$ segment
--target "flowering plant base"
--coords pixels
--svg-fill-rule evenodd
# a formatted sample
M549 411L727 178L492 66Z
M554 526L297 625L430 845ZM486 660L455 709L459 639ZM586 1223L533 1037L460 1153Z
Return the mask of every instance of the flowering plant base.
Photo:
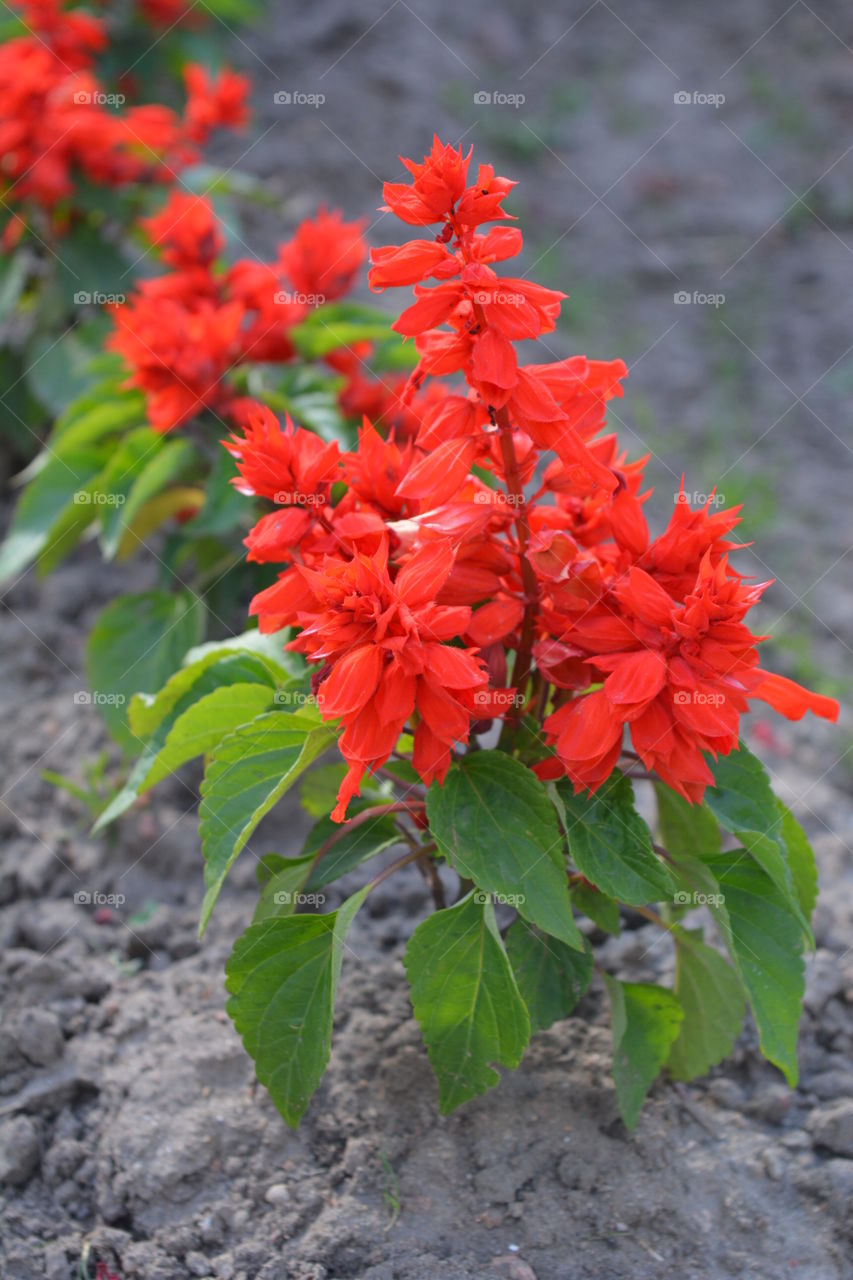
M612 1011L614 1080L623 1121L633 1127L648 1089L662 1071L681 1081L702 1074L730 1053L749 1005L767 1058L795 1083L797 1026L817 883L813 857L802 828L774 795L762 765L739 740L740 719L755 698L794 720L808 711L834 720L837 704L759 666L759 643L744 619L769 584L749 584L730 562L738 513L678 500L663 534L648 533L642 460L628 460L605 427L608 402L623 394L624 363L578 358L523 364L517 346L553 331L564 294L497 270L522 247L503 205L514 184L437 140L421 164L405 160L412 182L385 185L386 207L420 232L409 243L373 251L372 288L414 287L415 300L392 326L418 351L394 430L365 418L353 450L277 418L266 405L245 403L225 447L237 464L237 490L271 505L246 538L249 561L280 570L251 603L259 627L233 643L197 648L161 691L130 704L130 729L147 744L125 787L99 820L104 826L166 773L197 755L207 758L200 813L205 869L204 929L229 870L272 805L295 786L315 822L300 856L261 858L259 908L227 964L228 1011L285 1121L297 1124L319 1082L330 1053L334 1002L348 928L371 890L405 866L420 867L437 907L415 930L405 954L411 997L446 1112L498 1083L497 1068L518 1066L530 1036L570 1014L594 976L594 940L636 913L668 932L676 962L673 989L602 972ZM326 886L395 846L397 853L334 913L312 914ZM637 788L652 789L658 815L650 826L634 802ZM714 923L709 939L684 916L701 905ZM339 762L321 759L336 745Z

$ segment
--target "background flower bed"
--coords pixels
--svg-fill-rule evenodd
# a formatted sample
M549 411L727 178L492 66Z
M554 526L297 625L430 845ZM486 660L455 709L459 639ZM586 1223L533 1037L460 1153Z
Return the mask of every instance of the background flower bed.
M4 631L6 721L24 721L7 774L8 891L19 899L2 912L14 1057L6 1099L35 1086L13 1149L25 1156L30 1121L42 1173L6 1207L9 1272L65 1275L93 1225L127 1275L208 1274L366 1276L474 1275L563 1276L569 1238L579 1274L762 1275L772 1265L803 1276L845 1275L837 1238L852 1177L844 1124L832 1111L850 1090L849 958L851 805L848 742L808 726L777 726L755 743L815 840L825 889L801 1048L802 1088L789 1097L746 1036L734 1065L683 1094L656 1093L631 1145L618 1136L612 1095L596 1103L607 1068L608 1033L573 1020L543 1037L514 1081L458 1117L435 1124L429 1070L407 1011L399 955L423 896L415 873L403 901L381 897L351 945L362 961L342 993L336 1051L313 1118L299 1138L283 1135L271 1109L233 1085L251 1078L234 1033L219 1023L221 961L253 894L247 865L204 952L191 956L199 861L190 791L176 782L111 856L73 830L81 812L42 783L39 770L97 753L100 731L94 711L74 704L92 602L109 584L96 558L65 568L39 595L27 579L8 597ZM330 192L352 218L375 206L377 181L429 120L450 137L467 130L522 180L524 227L540 226L541 245L527 237L525 267L546 251L570 293L561 348L625 356L631 368L621 436L632 453L654 448L649 474L659 493L675 492L682 460L691 492L717 479L728 503L748 498L743 537L761 536L756 574L778 578L761 620L779 637L776 666L806 681L827 676L844 686L850 611L850 439L849 162L842 159L851 111L850 60L851 30L840 5L812 14L800 3L748 53L779 14L768 5L722 6L707 29L650 4L618 15L599 4L521 81L522 74L584 10L567 16L399 4L351 49L378 14L371 6L329 5L266 23L241 59L254 80L259 144L244 161L305 214ZM98 889L126 894L120 923L97 925L72 899L75 882L55 854ZM42 1019L43 1066L26 1057L20 1019L32 1005L58 1020L68 1039L57 1062ZM527 95L523 109L472 102L482 86ZM281 88L325 93L322 108L272 102ZM257 220L251 242L262 257L281 235L275 221ZM284 814L255 841L261 853L293 837ZM660 976L644 929L619 941ZM677 91L726 93L724 107L673 103ZM692 301L693 293L725 293L722 307ZM186 1068L186 1041L205 1045ZM539 1128L523 1118L536 1096ZM148 972L121 972L128 957ZM386 1233L397 1196L402 1213Z

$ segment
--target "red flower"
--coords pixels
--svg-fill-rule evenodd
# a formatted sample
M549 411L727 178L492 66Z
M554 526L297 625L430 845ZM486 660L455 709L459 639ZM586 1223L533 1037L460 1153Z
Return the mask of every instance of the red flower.
M338 446L334 442L326 443L317 436L301 428L296 428L288 417L283 431L274 415L265 405L257 404L247 415L243 436L234 436L223 444L237 461L239 476L234 482L241 492L268 498L283 506L304 507L322 507L328 502L331 486L338 477L340 461Z
M325 673L317 689L317 702L324 719L341 719L344 729L338 745L350 767L331 818L342 822L349 800L359 792L362 777L388 759L409 719L417 713L412 764L424 782L445 778L453 742L466 740L477 705L475 694L487 686L487 673L473 650L450 647L445 643L463 633L470 617L470 609L437 605L434 599L453 568L453 550L447 542L437 541L416 552L392 581L388 570L387 545L373 557L358 555L351 560L327 559L320 570L300 570L314 598L311 606L299 611L300 636L289 646L324 664Z
M300 224L291 240L280 249L279 265L293 285L298 299L312 299L314 304L335 300L348 292L366 257L367 250L363 238L363 222L345 223L339 210L329 213L322 207L313 219L307 219Z
M756 637L744 620L768 584L749 585L728 564L738 511L691 510L681 492L665 533L651 540L644 512L644 459L629 461L605 426L608 403L621 396L626 364L577 356L547 364L520 364L515 346L553 330L564 295L519 276L500 277L493 265L519 254L523 239L514 227L477 228L508 216L502 206L513 184L482 165L468 184L470 156L437 140L422 163L404 161L412 182L385 184L386 207L414 226L440 225L436 237L372 251L371 289L414 285L414 299L393 327L415 343L420 361L407 383L364 375L368 344L334 354L329 361L347 380L340 401L350 414L367 413L354 451L343 456L336 487L314 513L294 506L263 516L247 539L251 559L285 566L277 581L257 595L250 606L264 632L294 625L300 632L291 645L322 666L315 677L322 715L342 720L341 749L350 767L333 816L341 820L366 771L385 761L405 727L414 730L414 766L425 781L444 778L453 744L464 742L508 706L555 707L543 724L554 753L535 767L543 777L567 775L578 789L595 790L622 756L626 729L644 765L690 801L699 801L713 777L707 761L737 747L740 717L759 698L793 719L807 711L834 719L838 704L760 669ZM319 458L323 445L280 432L270 415L234 448L246 488L270 498L281 487L311 484L296 476L302 457ZM505 696L510 653L514 695ZM372 420L394 427L383 439ZM483 649L451 647L451 639ZM451 387L433 380L456 375Z
M205 198L173 191L163 209L155 215L141 220L140 224L153 245L160 249L164 261L177 268L208 267L223 250L225 241L210 203Z

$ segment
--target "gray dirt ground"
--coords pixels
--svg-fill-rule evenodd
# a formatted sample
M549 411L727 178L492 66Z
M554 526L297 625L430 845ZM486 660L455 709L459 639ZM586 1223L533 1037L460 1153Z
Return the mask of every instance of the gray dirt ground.
M381 886L355 924L344 974L330 1069L298 1135L288 1132L260 1089L224 1012L223 961L254 905L253 858L244 856L201 947L194 938L201 883L192 770L159 789L107 845L88 838L79 806L40 779L45 766L82 778L83 763L107 746L96 711L73 700L83 687L83 640L95 612L128 578L85 551L43 585L28 576L5 598L0 620L5 767L1 798L0 1022L0 1277L70 1280L86 1245L125 1280L216 1276L220 1280L551 1280L763 1277L832 1280L853 1276L853 1064L853 858L849 712L839 727L757 723L751 738L816 844L823 888L801 1034L801 1087L789 1093L746 1030L731 1061L687 1089L658 1085L632 1138L617 1121L601 988L594 985L577 1016L536 1039L521 1068L488 1097L439 1119L434 1085L407 999L400 954L429 897L416 873ZM525 269L572 294L554 351L625 357L633 371L618 413L626 447L654 453L648 468L662 521L683 467L687 488L744 502L752 570L775 580L760 625L776 635L776 667L849 697L851 488L853 136L853 17L843 4L720 3L691 10L656 0L547 6L322 0L312 6L272 5L263 29L233 51L256 81L257 145L240 161L285 198L293 217L324 199L357 216L379 205L379 178L396 176L396 153L422 155L432 130L473 141L480 155L522 181L514 202L526 234ZM645 927L606 944L603 963L638 978L665 974L671 955ZM298 818L284 809L266 822L249 853L296 850ZM80 889L126 898L107 914L73 901ZM321 108L273 104L279 89L326 95ZM373 243L402 241L400 224L374 214ZM252 245L263 251L282 230L267 218L250 229ZM525 94L524 106L474 103L475 91ZM673 100L692 93L726 95L722 106ZM726 295L720 307L692 300L693 293Z

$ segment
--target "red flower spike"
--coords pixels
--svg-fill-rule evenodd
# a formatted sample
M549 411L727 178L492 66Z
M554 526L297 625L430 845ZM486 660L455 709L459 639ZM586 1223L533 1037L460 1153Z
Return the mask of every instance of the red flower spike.
M267 411L229 444L241 469L241 487L270 499L280 487L307 485L327 466L345 481L345 495L321 514L292 505L263 517L246 540L251 559L286 566L280 577L251 603L262 630L297 627L291 646L317 665L316 692L321 715L341 721L340 751L350 766L332 817L342 820L365 775L385 762L405 728L414 734L413 764L424 783L444 780L454 747L499 717L547 704L552 686L561 692L543 728L555 753L534 767L541 778L569 777L576 789L594 791L611 775L629 739L646 768L693 803L713 780L708 761L737 748L741 717L758 698L794 720L808 711L833 720L838 704L759 668L757 637L744 620L769 584L749 584L728 564L739 512L720 510L713 499L694 512L681 490L665 533L652 540L644 514L643 459L627 460L613 434L603 434L609 401L621 396L626 364L577 356L547 364L519 364L516 345L552 331L565 295L517 276L500 277L495 266L521 252L521 233L501 224L512 183L484 165L470 182L470 154L436 140L422 163L403 161L411 181L384 185L386 207L411 226L439 225L436 235L372 251L371 288L414 287L414 300L393 327L414 340L420 362L405 386L390 378L373 384L361 371L368 349L338 353L332 363L347 379L341 402L377 414L361 426L357 449L341 458L303 431L281 430ZM514 689L505 689L511 653Z

